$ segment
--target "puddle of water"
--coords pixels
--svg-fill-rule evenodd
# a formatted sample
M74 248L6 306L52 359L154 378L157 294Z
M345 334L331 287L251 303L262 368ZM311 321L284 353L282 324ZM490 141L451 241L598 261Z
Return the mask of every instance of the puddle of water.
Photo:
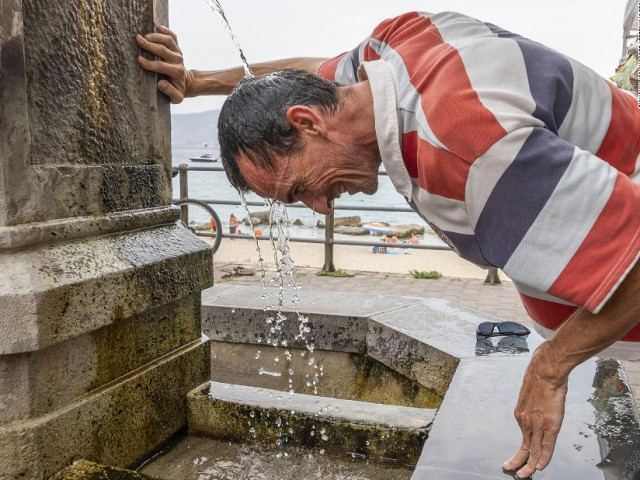
M394 463L371 462L365 459L347 454L339 458L326 454L321 450L295 449L285 450L262 445L249 446L203 438L189 436L165 453L143 467L140 472L168 480L216 480L220 479L237 480L315 480L405 480L410 478L413 470Z

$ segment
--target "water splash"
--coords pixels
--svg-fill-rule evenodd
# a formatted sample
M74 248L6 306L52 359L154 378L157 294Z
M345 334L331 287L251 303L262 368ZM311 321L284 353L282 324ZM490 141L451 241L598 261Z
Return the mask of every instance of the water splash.
M224 27L230 35L232 41L238 50L243 66L245 74L245 78L250 78L254 76L254 74L247 60L236 36L232 29L221 5L218 0L204 0L222 21Z

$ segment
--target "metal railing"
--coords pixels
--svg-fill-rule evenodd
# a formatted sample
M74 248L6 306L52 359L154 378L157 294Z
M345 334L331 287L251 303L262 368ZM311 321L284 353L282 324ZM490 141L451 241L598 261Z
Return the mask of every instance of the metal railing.
M378 241L344 240L334 238L334 214L336 210L351 211L366 211L404 213L416 213L410 208L402 208L378 206L342 205L334 205L333 213L325 216L325 232L324 239L293 236L289 238L289 242L324 244L325 248L324 263L323 269L330 272L335 271L333 245L380 247L408 249L417 249L450 251L451 247L444 245L416 245L408 243L391 243ZM206 167L202 166L191 166L187 164L180 164L177 169L179 174L179 200L189 199L188 186L188 171L224 172L224 168L213 166ZM242 202L230 200L208 199L198 198L203 202L212 205L242 206ZM490 268L484 284L500 284L501 281L496 268ZM222 230L222 238L230 238L253 239L251 235L225 233ZM289 204L286 208L309 208L305 205L299 202L294 204ZM198 236L215 237L217 234L206 232L196 232ZM247 202L246 206L253 206L264 207L264 202ZM256 235L257 240L271 240L268 235ZM379 176L389 176L385 171L379 171ZM182 215L186 215L184 208Z

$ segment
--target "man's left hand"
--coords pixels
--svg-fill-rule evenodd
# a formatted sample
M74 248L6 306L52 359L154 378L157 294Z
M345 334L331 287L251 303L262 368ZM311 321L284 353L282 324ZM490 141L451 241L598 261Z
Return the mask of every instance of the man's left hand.
M568 386L568 375L556 371L548 343L544 343L536 350L526 371L514 414L522 432L522 444L516 453L502 465L505 470L512 471L519 469L516 474L518 478L526 478L532 475L535 471L544 469L550 462L564 415L566 397Z

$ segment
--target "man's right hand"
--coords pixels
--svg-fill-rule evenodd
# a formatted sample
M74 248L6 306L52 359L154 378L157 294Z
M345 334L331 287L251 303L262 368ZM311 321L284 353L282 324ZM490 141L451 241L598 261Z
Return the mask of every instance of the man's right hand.
M146 70L159 74L165 75L167 79L158 80L158 89L170 98L171 103L178 104L182 102L184 98L192 95L194 81L192 73L185 68L182 53L178 45L176 34L168 28L161 26L153 33L149 33L143 36L138 34L136 38L137 45L155 56L156 60L150 60L142 56L138 56L138 64Z

